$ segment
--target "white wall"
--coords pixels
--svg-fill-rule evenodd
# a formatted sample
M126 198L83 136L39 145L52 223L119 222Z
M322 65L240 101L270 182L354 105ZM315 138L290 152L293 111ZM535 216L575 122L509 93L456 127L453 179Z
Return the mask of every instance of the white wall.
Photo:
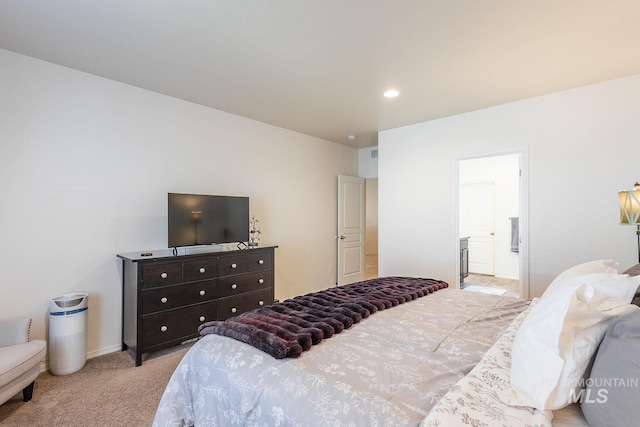
M458 181L460 186L469 184L488 183L493 183L495 192L494 203L494 211L495 255L494 259L495 277L519 280L519 254L511 251L511 217L519 217L519 165L520 159L518 154L506 154L493 156L460 160L458 164ZM459 203L459 218L464 218L465 214L462 210L465 204ZM460 236L468 236L467 232L460 223ZM473 259L474 254L471 249L469 253L470 263Z
M359 150L359 177L369 179L378 177L378 146L374 147L369 147L363 148Z
M263 244L276 244L276 297L281 299L331 286L335 283L335 236L338 174L358 175L358 150L286 130L5 51L0 49L0 180L2 187L2 206L0 210L1 316L27 315L33 317L32 338L46 338L48 299L69 292L89 292L88 348L90 357L120 348L121 314L121 269L116 253L167 248L166 200L168 191L250 196L251 212L260 220Z
M455 159L522 147L528 150L529 234L527 243L529 251L529 279L531 296L540 295L554 276L571 265L599 258L615 258L625 268L637 262L635 233L631 227L620 226L617 191L631 187L640 177L637 154L640 135L640 75L624 78L478 111L382 132L379 136L379 267L381 275L406 274L434 277L455 283L456 261L454 230Z

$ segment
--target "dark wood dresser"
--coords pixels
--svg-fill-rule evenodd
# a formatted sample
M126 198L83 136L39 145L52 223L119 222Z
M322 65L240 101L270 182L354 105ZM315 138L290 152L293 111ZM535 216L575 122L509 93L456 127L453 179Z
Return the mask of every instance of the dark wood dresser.
M198 251L185 255L172 255L170 250L117 254L123 264L122 348L131 350L135 355L135 366L141 365L143 354L186 341L199 336L197 329L203 323L214 320L222 320L274 302L274 281L275 245L239 250L216 250Z

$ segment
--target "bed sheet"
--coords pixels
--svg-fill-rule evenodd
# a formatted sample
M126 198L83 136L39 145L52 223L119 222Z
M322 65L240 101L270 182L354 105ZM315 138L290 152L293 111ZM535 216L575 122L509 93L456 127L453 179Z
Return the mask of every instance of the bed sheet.
M399 426L418 425L444 394L473 368L516 316L528 306L528 301L453 289L444 289L416 300L376 313L353 327L324 341L298 358L278 360L248 345L223 336L209 335L199 340L185 356L170 379L157 411L153 426L218 426L237 425L260 426L361 426Z
M536 298L528 308L518 315L472 370L446 393L431 410L429 414L421 423L419 427L462 427L470 425L479 427L483 426L546 427L588 427L579 405L574 404L557 411L539 410L532 408L507 405L500 400L499 393L510 386L511 355L513 341L522 323L533 306L538 302Z

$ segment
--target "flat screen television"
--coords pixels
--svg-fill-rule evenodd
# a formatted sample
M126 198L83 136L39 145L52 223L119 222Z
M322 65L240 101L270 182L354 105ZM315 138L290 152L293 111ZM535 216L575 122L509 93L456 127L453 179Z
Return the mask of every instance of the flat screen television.
M174 247L217 244L237 242L247 242L249 238L249 197L168 193L168 247Z

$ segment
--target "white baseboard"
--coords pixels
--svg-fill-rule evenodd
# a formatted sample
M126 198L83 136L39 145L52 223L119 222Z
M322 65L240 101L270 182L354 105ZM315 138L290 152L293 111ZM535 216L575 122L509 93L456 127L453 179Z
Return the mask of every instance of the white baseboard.
M89 359L122 350L122 344L118 344L96 350L89 352L88 351L87 358Z

